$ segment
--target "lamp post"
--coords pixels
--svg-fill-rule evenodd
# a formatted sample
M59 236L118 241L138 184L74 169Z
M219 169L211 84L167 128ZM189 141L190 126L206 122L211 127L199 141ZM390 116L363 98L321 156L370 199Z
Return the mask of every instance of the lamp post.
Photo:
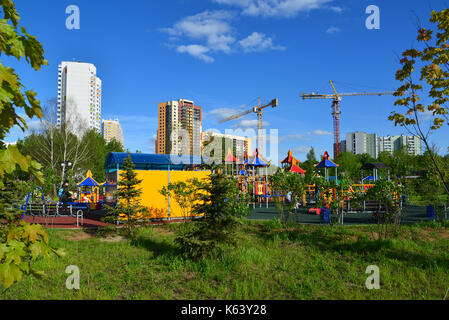
M66 172L67 169L68 171L68 168L72 167L72 163L69 161L63 161L65 162L61 162L62 172L62 181L64 181Z

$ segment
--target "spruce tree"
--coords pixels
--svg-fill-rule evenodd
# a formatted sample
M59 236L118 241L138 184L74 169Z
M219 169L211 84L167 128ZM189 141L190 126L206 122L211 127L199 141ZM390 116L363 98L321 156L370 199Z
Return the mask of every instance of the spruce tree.
M237 227L241 223L239 218L247 214L247 209L246 202L242 201L243 196L234 179L229 179L223 174L220 173L216 174L211 174L209 179L203 180L196 187L197 199L199 200L194 205L193 212L199 215L203 215L203 218L192 226L192 228L182 230L175 241L179 244L184 255L190 258L199 258L208 256L212 256L220 252L221 244L235 244Z
M143 191L137 186L143 181L137 178L137 174L134 170L135 166L128 152L128 156L124 161L123 166L124 170L120 174L120 180L118 184L118 189L115 194L118 198L115 208L108 207L108 214L113 216L116 220L122 214L126 216L127 220L126 224L127 228L128 236L135 237L135 230L134 228L136 220L136 215L140 213L147 213L148 209L140 204L139 198Z

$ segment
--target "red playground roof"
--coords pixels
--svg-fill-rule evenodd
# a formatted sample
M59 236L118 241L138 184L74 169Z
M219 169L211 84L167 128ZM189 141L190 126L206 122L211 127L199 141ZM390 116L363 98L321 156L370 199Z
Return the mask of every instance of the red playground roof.
M304 175L306 171L302 169L298 166L296 164L292 164L294 165L290 166L287 170L291 172L298 173L299 173L303 175Z
M299 173L302 175L304 175L306 171L301 168L298 165L297 167L297 163L300 163L300 161L293 157L291 150L289 150L288 155L281 163L285 164L286 163L287 163L291 165L285 170L289 172Z
M233 156L230 147L228 150L228 153L225 159L225 162L237 162L237 161L236 157Z
M290 164L294 162L296 163L300 163L300 161L293 157L292 152L290 149L288 152L288 156L282 161L281 162L282 164L286 163Z

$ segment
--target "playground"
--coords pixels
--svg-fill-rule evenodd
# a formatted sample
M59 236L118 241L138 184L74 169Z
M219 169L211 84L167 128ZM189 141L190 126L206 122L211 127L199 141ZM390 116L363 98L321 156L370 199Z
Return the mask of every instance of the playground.
M321 191L316 184L306 184L303 193L297 196L295 208L287 212L283 218L287 222L292 222L304 224L325 224L336 223L353 225L358 224L362 225L377 223L373 215L378 208L377 201L365 201L357 208L351 208L351 196L357 192L364 193L375 185L380 178L390 180L390 172L388 167L381 163L369 163L362 167L360 183L350 185L343 196L337 194L336 189L341 182L338 172L339 165L329 159L329 155L326 151L320 162L315 165L314 178L321 178L329 184ZM107 180L100 184L93 178L90 170L86 173L86 177L69 192L70 198L56 203L45 199L42 189L38 188L29 193L22 208L24 213L23 218L26 222L39 223L50 228L93 228L104 227L109 225L101 220L106 214L105 205L114 206L117 200L113 194L120 182L120 176L127 153L109 153L105 165ZM176 162L168 155L130 154L135 165L138 179L142 180L140 201L148 208L148 213L133 218L150 224L175 222L188 218L175 200L163 196L159 190L175 182L207 178L212 171L201 169L203 158L189 156L179 157ZM224 166L220 170L231 179L235 179L236 183L245 196L248 212L247 220L269 220L281 218L278 205L292 202L292 195L290 191L277 189L273 182L273 174L268 174L271 163L262 158L257 149L251 157L246 156L240 161L228 150ZM403 195L396 195L395 203L402 213L401 223L407 224L427 221L435 219L435 212L432 208L407 205ZM306 171L300 167L300 161L289 151L285 159L281 161L282 170L304 178ZM337 203L340 216L328 205L333 201ZM126 216L119 215L117 225L126 222ZM447 204L440 208L447 220Z

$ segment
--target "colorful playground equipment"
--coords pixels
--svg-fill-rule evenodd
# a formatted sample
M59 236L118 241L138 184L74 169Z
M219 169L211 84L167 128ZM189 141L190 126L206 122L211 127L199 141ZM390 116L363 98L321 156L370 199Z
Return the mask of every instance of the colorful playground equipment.
M89 169L86 174L86 178L81 182L77 184L78 190L77 203L84 203L88 204L90 210L98 210L102 209L102 205L103 201L100 195L100 184L92 177L92 173Z
M252 203L254 209L256 205L256 201L259 202L259 206L263 206L261 205L264 198L266 203L267 208L270 196L271 196L269 192L268 169L270 163L264 160L259 154L258 148L256 149L253 157L249 158L247 154L245 154L245 158L242 164L237 178L240 187L242 191L246 193L250 193L250 189L252 189L251 195L253 199ZM262 172L265 171L265 174Z
M44 193L42 188L40 187L35 187L34 189L27 194L26 198L25 203L21 208L21 210L25 210L24 211L22 218L23 219L27 213L27 212L31 210L33 206L38 205L38 206L42 206L43 211L45 211L46 207L46 201ZM40 197L39 195L40 192Z
M289 149L287 157L282 161L281 160L281 164L286 165L286 164L289 166L285 166L284 169L288 172L292 172L301 174L303 176L305 175L306 171L300 168L297 164L301 163L300 162L300 161L293 157L291 149L290 151Z
M176 219L185 217L183 211L175 201L160 194L160 190L171 182L186 181L193 178L201 179L209 177L210 171L200 169L203 162L202 157L135 153L130 155L134 164L138 179L142 181L140 188L142 192L140 199L140 203L148 208L148 213L136 216L137 219ZM270 202L278 197L283 201L289 196L280 194L273 187L268 171L270 164L259 153L257 148L250 158L246 152L244 158L240 160L228 148L225 160L224 173L236 180L240 190L251 197L246 197L247 205L255 208L258 203L260 208L264 204L268 207ZM79 201L87 197L92 209L98 203L104 202L100 198L99 191L102 186L105 202L114 204L121 199L114 199L114 192L120 182L120 174L123 169L124 159L128 157L128 153L110 153L107 157L105 165L107 179L105 183L99 184L93 179L90 170L87 174L87 178L77 185L86 189L79 193ZM340 181L338 177L338 165L330 159L328 152L325 152L320 162L315 165L315 176L323 175L325 179L338 185ZM329 203L321 208L315 208L318 191L316 185L307 185L302 200L303 206L311 206L314 214L326 213ZM290 149L286 158L281 162L285 171L299 174L304 177L307 172L299 166L300 161L295 158ZM336 187L331 183L331 192L324 192L330 198L324 200L328 203L336 196ZM369 179L362 180L363 191L372 186ZM359 185L352 185L349 191L353 193ZM122 215L118 220L123 221L127 218ZM340 199L343 205L347 199ZM377 173L373 173L373 177L377 177Z
M337 180L338 174L338 169L339 165L335 163L331 160L329 159L329 155L327 151L323 154L322 161L314 166L316 168L324 168L325 173L324 177L327 181L332 180L329 176L328 170L330 169L328 168L334 168L335 170L335 180Z

